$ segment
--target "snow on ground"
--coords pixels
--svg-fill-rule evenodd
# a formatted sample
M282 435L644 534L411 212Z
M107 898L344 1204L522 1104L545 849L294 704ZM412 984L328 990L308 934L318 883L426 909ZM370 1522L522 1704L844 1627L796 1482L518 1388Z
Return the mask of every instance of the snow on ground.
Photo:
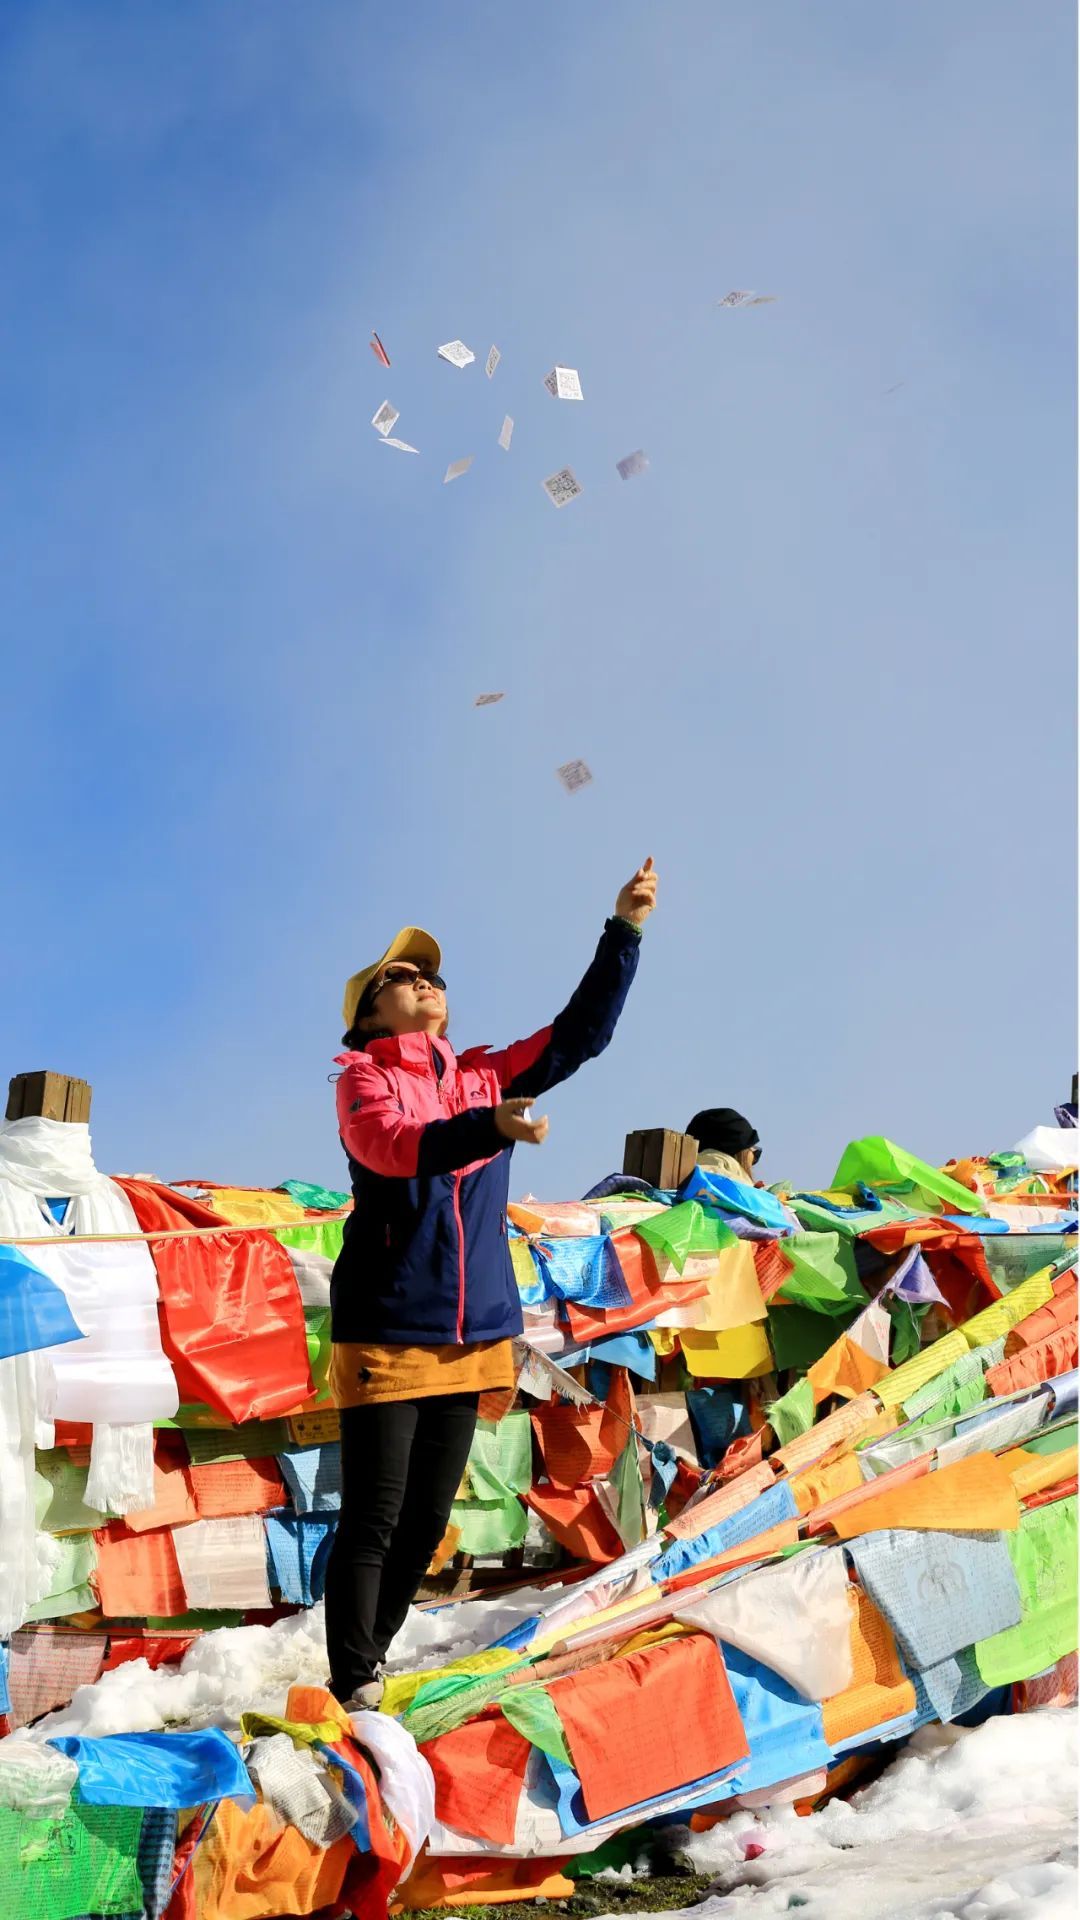
M695 1920L762 1920L797 1909L806 1920L1076 1920L1077 1715L1075 1709L1046 1709L1025 1715L997 1717L974 1729L934 1725L919 1730L876 1783L803 1819L788 1807L755 1815L737 1814L706 1834L690 1835L686 1847L698 1870L718 1875L708 1899L694 1910ZM764 1847L761 1856L746 1860L747 1844Z
M127 1662L103 1675L95 1684L78 1688L71 1703L8 1738L48 1739L61 1735L94 1736L214 1726L237 1733L242 1712L253 1709L282 1716L291 1684L326 1685L328 1675L322 1602L268 1626L256 1625L222 1628L204 1633L184 1655L179 1665L152 1670L144 1659ZM423 1611L413 1608L390 1649L390 1671L432 1667L485 1646L534 1613L555 1589L525 1589L504 1600L494 1597Z

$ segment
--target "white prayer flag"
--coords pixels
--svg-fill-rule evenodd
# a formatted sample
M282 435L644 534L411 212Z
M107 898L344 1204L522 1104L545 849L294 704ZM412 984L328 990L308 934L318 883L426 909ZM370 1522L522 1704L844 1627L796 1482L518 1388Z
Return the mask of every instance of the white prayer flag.
M583 401L583 393L578 372L571 368L555 366L545 378L544 385L552 396L562 400Z
M417 454L420 451L410 444L398 438L392 437L386 437L380 442L384 445L409 453Z
M266 1567L266 1546L261 1515L203 1520L173 1528L171 1535L188 1604L190 1609L266 1608L271 1604Z
M646 471L649 465L649 460L643 450L637 450L616 462L617 470L624 482Z
M720 308L735 308L749 303L755 296L753 290L732 290L717 303Z
M583 490L572 470L566 467L544 480L542 484L553 504L558 508L563 507L579 495Z
M463 459L451 463L448 467L444 476L444 484L449 483L466 473L473 462L474 456L468 456Z
M490 380L493 376L501 359L501 352L494 343L490 348L485 365L486 376Z
M474 362L475 354L459 339L440 346L437 350L438 356L442 358L449 363L461 369Z
M371 424L379 434L385 436L389 434L400 416L390 401L386 400L380 406L372 418Z
M573 760L556 769L557 775L567 792L572 794L592 782L593 776L586 763L581 760Z
M495 692L482 694L474 700L474 706L478 708L495 704L499 702L505 697L503 692Z
M507 414L504 419L499 436L498 445L505 451L509 450L514 429L514 419Z

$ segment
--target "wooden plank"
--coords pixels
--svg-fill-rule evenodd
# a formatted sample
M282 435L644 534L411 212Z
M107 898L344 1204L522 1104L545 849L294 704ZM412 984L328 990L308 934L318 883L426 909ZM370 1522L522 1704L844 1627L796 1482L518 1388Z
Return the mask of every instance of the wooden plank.
M52 1071L39 1071L14 1075L10 1081L6 1117L9 1121L38 1116L53 1120L86 1122L89 1118L93 1090L86 1081Z
M689 1175L697 1164L697 1142L687 1135L666 1129L651 1129L628 1134L626 1138L623 1171L658 1188L677 1188Z

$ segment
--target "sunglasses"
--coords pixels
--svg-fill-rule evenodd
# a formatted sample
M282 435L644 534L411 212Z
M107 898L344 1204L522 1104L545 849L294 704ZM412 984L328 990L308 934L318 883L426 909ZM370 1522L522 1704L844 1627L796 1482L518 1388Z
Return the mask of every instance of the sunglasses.
M446 983L442 976L432 968L405 963L388 966L378 981L369 990L372 1001L387 985L413 984L420 981L440 991L446 992Z
M753 1156L752 1165L756 1167L762 1158L763 1148L760 1145L753 1150Z

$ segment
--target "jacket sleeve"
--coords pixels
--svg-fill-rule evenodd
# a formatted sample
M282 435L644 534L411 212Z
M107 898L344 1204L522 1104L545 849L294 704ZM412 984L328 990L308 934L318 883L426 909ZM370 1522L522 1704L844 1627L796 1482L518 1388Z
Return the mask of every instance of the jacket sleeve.
M550 1026L500 1052L485 1055L485 1063L496 1072L505 1097L538 1096L569 1078L586 1061L599 1055L611 1040L639 962L640 938L624 921L607 920L594 957L573 996Z
M455 1171L474 1162L492 1158L508 1144L495 1128L493 1106L480 1107L440 1120L422 1124L405 1120L388 1078L374 1064L362 1058L347 1065L336 1086L339 1129L346 1152L361 1165L381 1176L407 1178Z

